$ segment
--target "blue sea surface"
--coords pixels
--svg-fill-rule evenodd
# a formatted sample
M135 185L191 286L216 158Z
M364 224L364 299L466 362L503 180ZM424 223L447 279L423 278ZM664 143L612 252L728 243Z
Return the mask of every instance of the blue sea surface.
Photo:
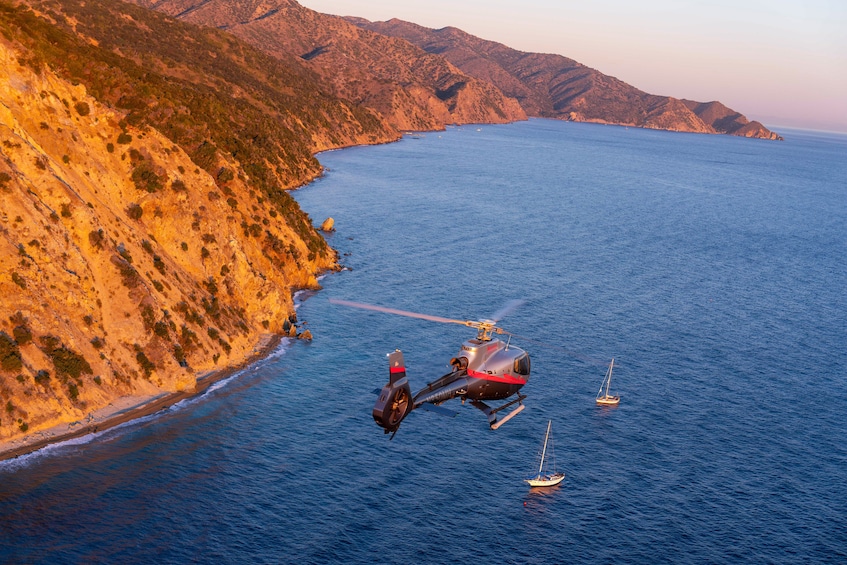
M323 290L304 299L297 314L315 341L291 343L208 393L142 421L0 464L0 562L41 563L847 563L847 136L792 130L779 142L539 120L500 126L468 126L406 137L398 143L322 153L325 176L294 194L316 224L331 215L338 230L327 237L348 269L322 278ZM525 388L527 409L495 432L480 411L454 400L455 418L415 411L390 442L372 420L373 391L387 381L386 353L402 348L413 389L442 375L471 328L334 306L331 297L458 319L486 319L512 298L526 302L500 323L532 357L533 374ZM552 490L530 489L521 479L531 472L549 419L552 423L556 463L567 479ZM611 357L616 358L612 389L622 397L617 408L596 407L594 398Z

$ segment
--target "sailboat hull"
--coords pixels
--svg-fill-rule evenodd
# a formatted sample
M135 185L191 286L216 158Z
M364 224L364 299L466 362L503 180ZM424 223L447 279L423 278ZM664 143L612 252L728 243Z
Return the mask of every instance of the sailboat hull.
M611 406L618 405L620 400L620 396L608 396L604 397L600 397L596 399L596 404L606 406Z
M532 487L549 487L557 485L563 481L565 477L565 473L556 473L548 475L540 475L526 479L524 480Z

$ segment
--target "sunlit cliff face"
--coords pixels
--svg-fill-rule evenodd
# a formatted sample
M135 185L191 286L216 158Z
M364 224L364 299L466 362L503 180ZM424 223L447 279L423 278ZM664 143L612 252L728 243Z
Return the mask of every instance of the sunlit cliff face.
M0 440L81 418L122 395L146 395L194 387L196 373L229 364L248 355L262 333L279 332L292 310L291 289L316 286L315 273L334 266L334 253L325 247L316 254L284 220L282 214L233 173L213 176L196 165L181 148L151 128L134 128L121 122L122 116L98 104L81 85L74 86L44 68L38 73L18 63L23 54L0 42L0 176L0 405ZM238 163L218 159L216 170L238 171Z

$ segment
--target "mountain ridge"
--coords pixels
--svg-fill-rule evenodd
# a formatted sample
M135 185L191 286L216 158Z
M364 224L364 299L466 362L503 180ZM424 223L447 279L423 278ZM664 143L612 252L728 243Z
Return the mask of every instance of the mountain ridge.
M522 52L500 43L479 38L452 26L435 30L397 19L377 23L355 16L342 17L319 13L290 0L130 0L140 5L198 24L227 30L281 60L301 59L329 85L334 94L379 112L395 128L402 131L439 129L449 124L478 123L501 123L537 117L701 133L716 133L781 140L779 135L718 102L703 103L650 94L562 55Z
M359 17L346 17L348 21L360 27L407 40L428 52L440 54L469 75L490 81L507 95L516 98L529 116L703 133L717 133L777 140L782 138L757 122L751 122L741 114L716 101L706 103L649 94L618 80L561 55L522 52L499 43L478 38L452 26L435 30L397 19L374 23Z
M224 29L281 60L298 57L323 78L337 96L378 111L392 126L401 131L442 129L447 124L482 123L504 123L525 119L526 115L517 102L503 95L501 91L489 83L466 75L442 57L430 54L406 41L362 29L339 17L322 14L304 7L293 0L242 0L234 3L223 0L133 0L138 4L196 24Z

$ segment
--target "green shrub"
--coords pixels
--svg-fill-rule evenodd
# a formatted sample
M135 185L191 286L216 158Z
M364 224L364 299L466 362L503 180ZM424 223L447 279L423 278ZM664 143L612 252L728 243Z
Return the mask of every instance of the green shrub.
M155 366L144 353L143 351L139 349L136 354L136 360L147 378L149 378L154 370L155 370Z
M4 332L0 332L0 370L8 372L18 371L23 367L22 359L18 345L9 335Z
M225 167L221 168L217 175L217 180L218 184L222 184L233 180L235 176L232 170Z
M216 162L217 148L210 142L204 141L192 152L191 157L193 162L203 169L208 171L212 169Z
M50 378L50 373L45 370L39 370L35 375L34 379L36 383L45 387L48 385Z
M169 336L169 332L167 323L163 321L159 321L155 323L153 328L154 334L166 340Z
M91 246L98 249L102 249L104 245L105 237L104 233L102 229L99 229L95 231L93 230L89 232L88 236Z
M26 345L32 341L32 335L31 331L27 326L23 325L18 325L13 330L13 334L14 338L18 345L18 346L22 346Z
M152 330L154 326L156 321L156 317L153 308L148 304L144 304L141 308L140 312L142 319L145 328L148 332Z
M11 274L11 278L13 282L21 288L26 290L27 286L25 279L16 272L14 270Z
M135 167L131 175L131 179L139 190L144 190L150 193L154 193L161 189L163 185L162 179L156 173L152 164L148 161L141 161Z
M52 335L43 336L39 339L42 345L42 350L52 361L58 377L71 377L78 380L83 374L93 374L92 368L88 362L83 356L61 344L60 339Z
M166 268L163 259L158 255L153 255L153 262L154 268L162 274L166 274Z
M111 259L118 269L121 275L123 285L129 289L136 288L142 283L141 278L136 269L127 261L116 255Z
M218 292L218 287L214 278L210 276L203 284L205 285L207 291L212 295L216 295Z
M132 203L127 207L126 212L129 217L134 220L140 220L143 214L143 209L138 203Z
M181 365L184 365L186 362L185 352L180 344L174 344L173 352L175 360Z

